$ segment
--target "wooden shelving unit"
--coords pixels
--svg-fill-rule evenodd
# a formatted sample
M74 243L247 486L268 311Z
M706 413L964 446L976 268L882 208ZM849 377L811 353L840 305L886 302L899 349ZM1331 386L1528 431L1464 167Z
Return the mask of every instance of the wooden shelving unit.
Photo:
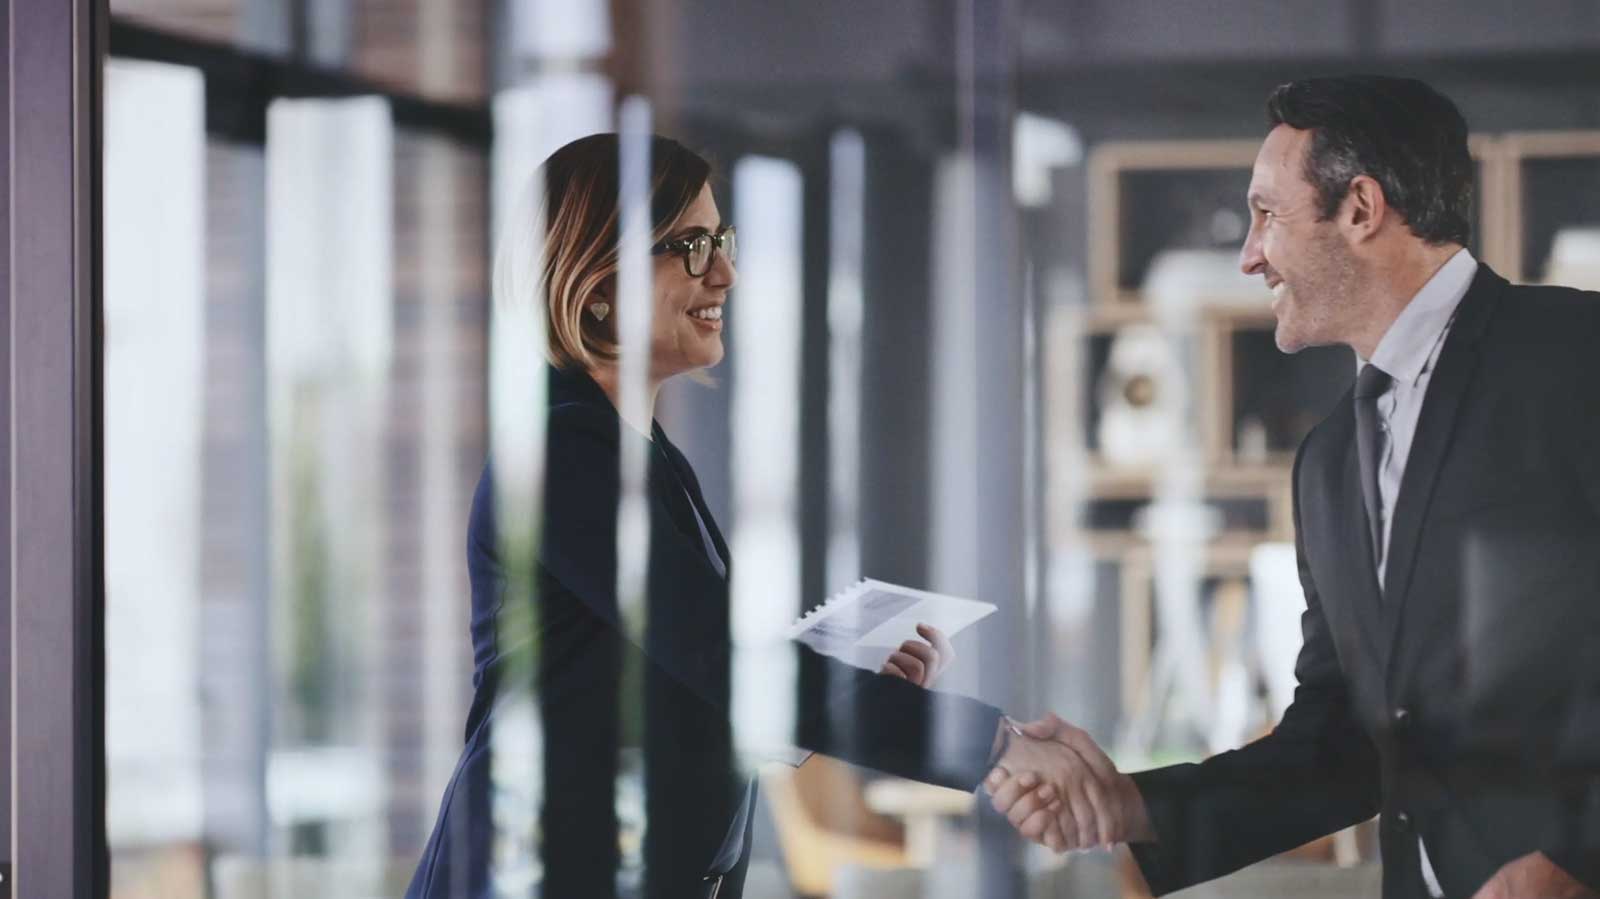
M1502 224L1498 238L1502 243L1497 260L1490 262L1502 275L1515 282L1543 279L1544 257L1535 254L1529 232L1563 224L1588 224L1600 228L1600 146L1600 131L1510 132L1499 139L1499 219ZM1552 209L1544 207L1545 181L1556 189L1565 209Z
M1261 141L1243 140L1107 142L1093 149L1088 162L1088 276L1090 296L1097 305L1138 306L1142 300L1137 288L1119 277L1125 253L1124 232L1128 219L1123 198L1124 179L1131 175L1157 173L1197 177L1232 172L1246 185ZM1503 136L1475 135L1469 139L1469 150L1478 164L1478 196L1476 204L1477 246L1473 249L1479 258L1506 274L1515 261L1510 238L1516 233L1515 222L1509 214L1516 199L1514 170L1516 159L1598 155L1599 132L1511 133ZM1235 209L1243 212L1245 190L1238 190Z
M1089 220L1088 275L1090 297L1095 306L1119 308L1136 307L1142 303L1137 288L1118 278L1125 252L1123 234L1128 221L1123 195L1124 177L1134 173L1175 173L1192 175L1208 172L1243 172L1246 181L1260 144L1258 140L1229 140L1225 141L1149 141L1105 143L1094 149L1088 161L1088 216ZM1244 192L1240 190L1237 208L1243 209Z

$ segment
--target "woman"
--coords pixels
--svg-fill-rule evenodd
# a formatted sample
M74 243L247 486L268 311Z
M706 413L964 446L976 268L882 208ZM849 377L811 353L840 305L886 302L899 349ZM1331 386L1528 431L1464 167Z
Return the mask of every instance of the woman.
M545 305L550 360L544 522L537 562L537 685L545 742L540 849L544 897L614 896L619 860L615 783L624 724L618 709L643 707L644 893L653 896L739 896L748 855L752 784L737 774L730 721L728 550L689 465L648 411L627 422L620 416L617 319L638 312L616 305L618 139L602 133L558 149L545 163L544 263L538 290ZM927 643L908 641L878 675L828 661L801 646L802 665L825 671L826 699L798 724L801 745L896 774L972 790L988 770L1001 715L981 702L924 691L950 656L944 636L926 628ZM651 142L652 311L648 376L649 409L665 380L711 367L723 357L721 312L735 279L735 232L723 223L709 187L709 163L673 140L656 136ZM486 469L473 502L468 539L476 691L468 723L467 743L407 897L486 895L494 828L490 812L489 737L497 691L508 673L500 626L509 615L490 470ZM621 450L630 443L648 453L649 540L643 637L631 640L617 601L617 518ZM941 739L937 754L926 743L936 718ZM642 685L640 697L626 693L633 671Z

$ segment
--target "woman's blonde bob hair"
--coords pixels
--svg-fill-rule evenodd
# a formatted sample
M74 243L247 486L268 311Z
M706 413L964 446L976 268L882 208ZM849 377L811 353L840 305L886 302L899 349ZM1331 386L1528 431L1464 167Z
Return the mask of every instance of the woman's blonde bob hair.
M617 361L619 350L613 316L603 321L584 315L585 305L618 270L619 139L616 133L598 133L572 141L551 154L534 176L542 181L545 245L536 289L546 308L547 356L556 367L589 369ZM651 138L650 155L651 175L650 186L651 242L659 241L697 197L711 176L711 166L704 158L672 139L657 135ZM536 236L511 234L499 251L526 254L539 248L519 244Z

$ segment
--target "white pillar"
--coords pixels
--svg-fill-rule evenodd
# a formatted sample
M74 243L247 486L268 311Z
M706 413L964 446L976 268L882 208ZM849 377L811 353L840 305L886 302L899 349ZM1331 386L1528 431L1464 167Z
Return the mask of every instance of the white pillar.
M772 751L792 739L797 659L780 641L784 628L795 619L800 605L799 450L802 305L803 182L797 166L785 160L748 155L734 165L734 216L740 230L739 284L728 306L729 354L733 369L731 407L731 515L733 671L734 722L741 749ZM809 605L823 598L806 597Z
M365 778L336 790L312 790L307 780L319 771L354 770L381 762L372 748L383 745L382 708L376 692L381 660L375 635L381 628L388 507L385 501L389 380L393 337L393 126L388 102L378 98L276 100L268 110L266 158L268 416L272 561L270 594L281 684L309 652L326 653L331 665L319 687L327 692L323 734L275 750L268 777L269 804L279 825L316 820L338 823L332 853L360 859L373 870L356 878L378 877L383 846L381 778ZM304 638L306 608L317 606L327 633L309 636L319 647L296 646L296 621ZM278 704L286 712L297 708L285 695Z
M205 163L204 84L199 70L164 64L111 60L105 69L104 218L104 362L107 830L113 849L199 840L203 826L199 677L200 493L204 385Z

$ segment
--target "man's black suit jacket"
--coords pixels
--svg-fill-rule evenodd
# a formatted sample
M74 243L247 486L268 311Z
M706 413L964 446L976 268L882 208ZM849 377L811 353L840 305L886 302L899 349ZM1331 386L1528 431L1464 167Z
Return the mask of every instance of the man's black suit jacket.
M1394 510L1385 585L1379 590L1361 495L1351 394L1301 444L1293 474L1299 571L1306 598L1296 697L1271 735L1198 764L1172 766L1135 775L1160 838L1132 848L1151 887L1159 894L1218 876L1379 814L1385 899L1425 896L1416 841L1420 833L1447 897L1470 897L1505 862L1539 849L1591 887L1600 887L1600 683L1596 675L1600 613L1600 295L1562 288L1513 286L1482 265L1460 304L1428 388Z

